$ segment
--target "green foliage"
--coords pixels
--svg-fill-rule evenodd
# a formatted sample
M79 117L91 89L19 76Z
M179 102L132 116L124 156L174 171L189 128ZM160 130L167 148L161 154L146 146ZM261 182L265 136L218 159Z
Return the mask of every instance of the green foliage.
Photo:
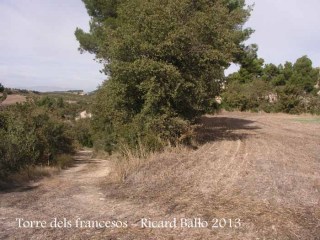
M1 177L13 172L16 172L25 167L32 165L40 165L44 164L49 165L55 164L54 160L57 155L65 153L70 153L73 151L72 140L68 135L68 127L65 122L49 112L47 108L38 106L39 103L34 101L30 101L24 104L19 104L9 107L2 111L0 111L0 134L1 138L0 145L0 173Z
M253 67L259 60L257 55L250 52L246 54L254 57L248 58L246 55L242 58L245 60L239 71L229 76L228 80L227 87L223 94L225 107L230 109L251 110L263 110L268 112L273 111L299 114L303 112L319 113L319 104L320 98L317 94L317 90L315 87L319 79L319 69L313 68L311 60L306 56L299 58L294 64L287 62L283 65L266 64L260 68ZM270 100L271 95L274 99Z
M287 85L282 88L278 88L278 95L281 100L275 105L275 110L279 112L284 112L289 113L296 114L300 112L303 112L301 108L300 101L301 91L296 87L292 85Z
M309 93L311 92L318 79L318 74L319 74L318 70L313 68L312 65L312 61L306 56L302 56L304 57L299 58L293 66L293 71L291 76L289 79L289 84L292 85L296 86L301 89Z
M277 78L276 80L277 84L277 85L281 85L281 79L278 78L276 77L279 75L281 70L275 65L271 63L272 64L267 64L265 65L263 70L261 71L263 72L262 79L267 82L271 82L272 80Z
M0 99L0 102L6 100L7 97L7 93L8 92L4 91Z
M5 89L3 85L0 83L0 93L4 92Z
M58 107L58 103L57 99L48 97L48 96L41 98L36 101L36 104L40 107L46 107L48 109L52 109Z
M242 84L238 82L234 81L229 84L227 90L222 95L224 103L224 107L230 110L233 109L237 109L241 111L247 111L249 110L256 111L260 110L260 106L263 105L266 110L269 108L268 103L266 97L269 91L269 87L267 83L260 79L255 79L246 84Z
M156 150L168 142L174 144L181 135L190 128L190 124L199 116L215 108L214 97L220 92L220 83L224 77L224 69L228 67L231 62L236 61L244 49L242 42L247 39L252 30L242 28L249 15L249 9L245 9L244 1L223 0L209 1L176 0L170 1L155 0L147 1L142 0L118 1L84 0L88 13L91 17L89 34L78 28L75 33L80 45L80 50L94 53L97 59L105 64L104 72L110 76L109 80L105 82L98 91L93 110L94 117L93 122L94 137L96 145L110 152L123 143L133 148L140 142L149 146L149 150Z
M90 110L90 98L87 97L83 98L70 98L74 95L66 94L51 94L40 98L35 98L35 103L38 107L43 108L53 116L64 121L64 122L68 122L69 126L68 133L72 139L79 143L83 147L93 147L92 133L91 126L91 119L83 119L75 120L78 116L79 113L85 110L88 111ZM73 99L71 104L69 98Z
M91 119L87 119L80 119L74 123L74 128L73 126L74 133L74 137L81 145L82 146L91 148L92 146L93 148L92 130L91 129Z
M260 78L263 74L263 66L264 60L258 57L257 55L258 47L255 43L244 48L244 51L240 54L238 56L237 60L240 65L240 67L239 71L230 75L228 79L229 82L238 82L242 84L249 83L255 79Z

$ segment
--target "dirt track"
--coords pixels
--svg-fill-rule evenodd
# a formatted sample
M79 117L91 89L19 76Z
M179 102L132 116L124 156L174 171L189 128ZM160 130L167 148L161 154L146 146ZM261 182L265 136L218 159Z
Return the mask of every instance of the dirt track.
M201 144L197 150L177 149L156 156L137 173L129 177L124 184L106 184L106 178L111 170L109 161L90 159L90 152L81 152L77 158L78 162L76 166L51 179L45 179L28 187L0 193L0 238L19 239L320 239L320 124L316 122L300 122L295 119L306 118L281 114L224 113L214 117L208 116L202 118L203 127L199 128L197 135L198 140ZM84 220L117 220L128 221L129 229L94 229L90 228L50 229L18 229L16 218L51 221L53 217L66 218L73 221L79 217ZM194 218L199 217L209 222L212 218L241 219L241 227L237 228L199 229L142 229L138 226L140 218L151 218L155 220L169 220L175 218L179 219L186 217Z

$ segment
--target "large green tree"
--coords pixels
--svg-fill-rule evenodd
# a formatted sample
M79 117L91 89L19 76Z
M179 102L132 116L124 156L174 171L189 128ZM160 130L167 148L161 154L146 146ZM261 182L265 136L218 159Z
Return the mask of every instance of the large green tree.
M122 142L134 146L141 140L152 147L168 140L173 141L182 135L188 128L190 122L203 113L210 111L214 108L214 98L220 90L220 83L224 77L224 70L233 62L237 61L245 49L243 42L247 39L252 31L248 29L243 29L243 25L249 16L250 8L246 8L244 0L140 0L83 0L91 19L89 33L77 28L75 33L80 45L80 50L94 53L97 59L105 65L103 71L110 77L99 89L94 109L94 124L97 134L97 138L105 148L110 149Z

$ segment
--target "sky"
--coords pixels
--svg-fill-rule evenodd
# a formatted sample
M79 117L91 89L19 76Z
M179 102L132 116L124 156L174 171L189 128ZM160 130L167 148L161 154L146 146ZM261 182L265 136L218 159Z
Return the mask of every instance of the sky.
M75 38L74 33L76 26L88 31L89 18L81 0L0 0L0 82L7 87L25 88L39 90L53 90L82 89L86 91L93 91L107 77L98 71L103 67L94 60L94 55L88 54L80 54L78 50L79 45ZM247 4L255 4L251 17L245 26L256 30L247 43L256 43L259 47L258 56L264 58L266 63L280 64L289 61L293 62L298 58L307 54L316 66L320 66L319 44L320 40L320 0L247 0ZM236 66L232 66L227 72L235 71Z
M320 11L320 0L263 0L249 1L245 1L249 4L255 3L251 17L246 25L255 30L255 33L253 34L248 42L253 43L257 43L259 47L258 55L268 61L277 64L283 63L286 61L294 61L298 58L307 55L313 61L315 66L320 66Z
M78 50L79 45L75 38L74 33L76 27L80 27L86 30L89 28L89 17L81 0L0 0L0 81L7 87L27 88L32 89L50 89L54 90L73 89L82 89L86 91L92 91L107 77L98 71L103 67L93 60L95 55L87 54L80 54Z

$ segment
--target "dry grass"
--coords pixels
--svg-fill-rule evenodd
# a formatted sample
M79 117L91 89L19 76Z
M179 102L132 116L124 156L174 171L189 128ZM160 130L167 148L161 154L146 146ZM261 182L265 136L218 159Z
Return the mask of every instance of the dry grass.
M107 152L100 150L94 150L94 152L93 152L91 157L93 158L102 159L108 159L110 158L110 154L107 153Z
M56 165L54 166L28 166L15 173L11 174L4 179L2 181L0 178L0 189L3 188L10 188L16 186L21 186L29 184L32 181L36 181L47 177L51 177L57 174L63 169L65 169L73 166L74 160L74 158L70 155L66 154L62 154L56 157Z
M4 188L2 189L10 188L13 186L22 186L28 184L32 181L35 181L46 177L50 177L59 173L61 169L56 167L42 166L30 166L23 169L16 173L12 174L9 176L4 180L0 181L0 189Z
M105 154L104 159L111 159L112 164L113 166L113 170L109 178L112 182L119 183L123 183L130 176L149 164L155 161L159 158L159 155L164 156L169 156L174 153L178 153L179 154L183 151L188 151L187 147L181 145L177 145L174 147L170 146L166 148L161 152L150 152L139 142L137 149L133 150L128 147L129 146L123 145L121 146L119 154L115 154L106 158ZM103 159L103 154L100 154L100 156Z
M139 144L137 149L135 150L130 149L128 146L124 145L121 146L120 150L120 154L116 155L112 157L113 161L113 173L111 177L111 179L112 177L114 182L124 182L128 175L140 168L143 164L145 164L152 159L151 155L153 154L147 152L145 148L142 144Z
M134 229L122 233L118 232L106 236L126 237L130 235L142 239L150 238L161 239L167 239L170 233L177 239L309 239L316 239L320 234L319 222L320 214L320 177L319 173L320 137L319 125L291 121L295 116L280 114L225 113L218 117L207 116L202 119L203 126L197 130L197 140L201 144L196 151L184 148L175 148L140 159L134 154L128 151L126 161L118 163L118 170L121 175L122 184L109 184L106 188L106 195L118 202L126 202L128 198L132 204L139 204L140 208L130 212L130 220L134 221L143 217L151 217L155 219L165 219L185 217L200 217L208 221L214 218L241 219L242 225L241 229L219 229L215 231L208 229L194 229L174 233L154 229L150 231L138 231ZM118 211L125 211L122 206Z
M57 167L61 169L65 169L72 166L74 162L74 158L69 154L62 154L56 157L56 161Z

